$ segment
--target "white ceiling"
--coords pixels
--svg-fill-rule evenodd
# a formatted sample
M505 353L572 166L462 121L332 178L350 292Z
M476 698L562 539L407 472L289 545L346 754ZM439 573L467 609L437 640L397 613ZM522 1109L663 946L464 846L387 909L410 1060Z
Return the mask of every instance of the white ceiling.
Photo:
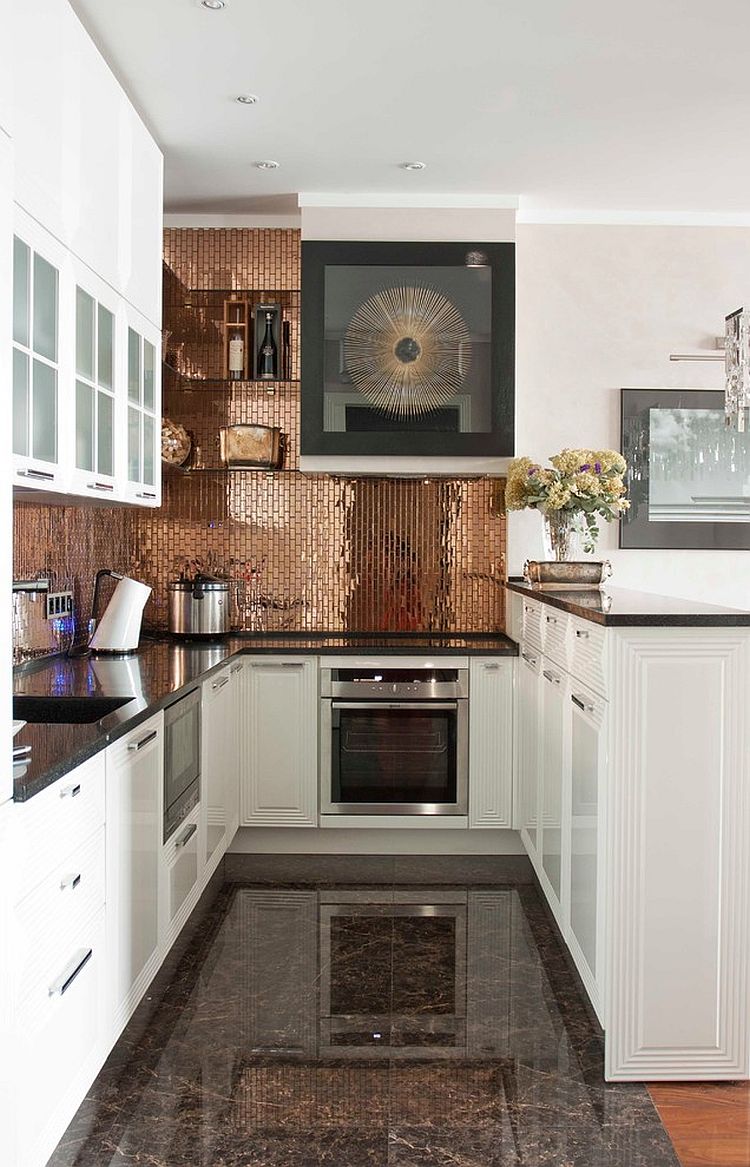
M271 213L295 207L297 192L518 196L522 211L533 218L565 211L652 212L665 216L711 212L737 217L750 213L750 4L745 0L625 0L400 0L227 0L223 11L207 12L194 0L70 0L165 151L166 208L174 212ZM406 173L397 164L413 158L428 163L423 173ZM259 104L243 108L233 98L244 91L259 94ZM266 157L280 161L280 169L262 173L253 163Z

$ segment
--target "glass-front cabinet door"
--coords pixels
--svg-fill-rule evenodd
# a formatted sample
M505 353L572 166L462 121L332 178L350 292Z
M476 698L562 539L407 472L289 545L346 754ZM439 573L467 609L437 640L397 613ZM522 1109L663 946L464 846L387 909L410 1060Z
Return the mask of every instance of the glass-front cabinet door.
M14 482L18 485L54 491L66 490L68 486L64 464L61 460L60 422L60 374L66 339L61 323L60 281L66 254L61 247L31 220L26 223L25 216L14 239L13 254L13 326L12 427L14 467Z
M74 465L71 478L71 489L78 494L104 498L117 497L115 436L116 424L118 338L116 297L104 284L92 277L80 277L75 289L75 361L73 407L74 433L72 445L74 452Z
M161 498L161 463L160 459L161 427L160 423L161 411L160 358L158 332L142 318L137 319L131 314L128 320L126 336L126 415L124 433L126 437L125 490L128 499L146 506L159 506Z

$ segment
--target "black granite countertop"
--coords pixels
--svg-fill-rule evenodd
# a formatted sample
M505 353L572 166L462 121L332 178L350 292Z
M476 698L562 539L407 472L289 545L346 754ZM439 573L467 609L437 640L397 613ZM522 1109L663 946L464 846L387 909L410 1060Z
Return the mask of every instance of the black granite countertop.
M14 675L14 696L133 696L131 701L94 724L26 724L14 738L14 746L31 746L31 758L25 766L14 766L14 800L24 802L197 685L232 656L302 653L337 655L439 653L443 655L517 655L517 645L504 634L422 634L400 633L367 635L264 633L234 636L212 642L178 641L174 639L144 640L138 653L124 659L56 656L21 668Z
M750 610L735 609L701 602L619 588L580 590L553 590L532 585L520 579L511 579L504 585L509 590L534 599L593 622L608 626L646 626L659 627L678 626L685 627L750 626Z

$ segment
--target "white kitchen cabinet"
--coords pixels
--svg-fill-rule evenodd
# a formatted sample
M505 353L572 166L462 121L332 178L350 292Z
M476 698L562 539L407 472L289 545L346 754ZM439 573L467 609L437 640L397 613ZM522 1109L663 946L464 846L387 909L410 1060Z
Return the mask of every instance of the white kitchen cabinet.
M549 903L561 930L565 933L565 920L563 906L563 890L565 885L567 854L565 846L564 797L567 780L569 741L567 699L567 678L563 670L542 657L541 688L541 751L538 844L539 861L538 874Z
M10 908L2 941L12 956L4 983L6 1001L4 1057L13 1070L9 1099L12 1110L10 1148L3 1161L18 1167L43 1167L85 1094L109 1050L107 937L105 924L104 755L99 753L24 804L4 807L3 850L9 878L4 890Z
M200 802L181 823L161 850L161 860L159 930L164 955L176 938L198 899L201 888L200 880L204 869L203 857L204 851L201 828L202 808Z
M514 712L514 826L521 831L523 841L533 864L538 867L538 844L541 752L541 699L542 695L541 654L536 650L522 647L517 660L515 707Z
M316 827L317 823L318 773L318 673L316 657L249 658L244 664L244 712L242 730L241 820L244 825Z
M204 863L214 868L226 849L238 826L239 751L238 699L242 662L234 662L205 681L202 687L202 748L201 781L204 816L203 835L205 848Z
M511 828L512 823L513 785L513 658L472 657L470 661L469 776L469 827Z
M107 747L106 758L107 921L108 936L110 1009L115 1032L119 1033L129 1018L158 967L159 957L159 865L162 837L163 767L164 740L163 713L159 713Z
M125 388L120 416L120 431L125 443L124 457L120 461L120 496L141 506L158 507L161 502L161 375L160 332L130 306L126 306L124 338Z
M603 942L603 864L602 846L604 813L604 785L606 761L606 702L573 678L569 694L570 781L568 786L570 803L569 826L569 883L566 893L569 927L568 944L590 998L600 1018L603 1012L599 975Z
M118 318L118 298L104 282L81 265L75 265L75 381L72 396L74 408L66 410L64 419L72 431L69 448L73 451L73 462L70 473L70 493L87 497L117 500L118 496L116 472L125 455L118 443L118 416L125 379L117 373L122 328Z

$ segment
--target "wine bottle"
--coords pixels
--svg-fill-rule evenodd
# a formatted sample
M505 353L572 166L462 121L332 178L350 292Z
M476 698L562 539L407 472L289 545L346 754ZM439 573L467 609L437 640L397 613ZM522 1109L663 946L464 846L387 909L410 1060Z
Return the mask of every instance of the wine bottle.
M266 323L265 332L258 354L258 378L262 380L275 380L278 374L277 359L277 348L273 334L273 313L268 310L265 314Z
M241 331L237 330L231 333L228 346L228 366L229 378L233 380L242 380L244 371L244 340Z

